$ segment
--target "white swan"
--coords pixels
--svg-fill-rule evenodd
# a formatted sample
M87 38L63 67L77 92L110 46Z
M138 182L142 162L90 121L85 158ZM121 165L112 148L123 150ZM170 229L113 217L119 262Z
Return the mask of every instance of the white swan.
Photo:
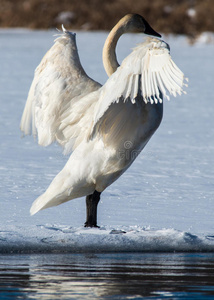
M164 96L168 97L166 91L175 96L183 92L184 76L172 60L169 53L169 46L162 40L155 38L148 38L146 42L141 44L119 65L116 58L115 49L119 37L126 32L140 32L159 37L162 37L152 29L142 16L135 14L129 14L120 20L110 33L104 46L103 53L104 66L109 77L106 83L102 86L87 76L80 63L74 34L63 29L63 34L57 38L53 46L44 57L36 70L21 121L21 130L26 134L38 135L38 144L46 146L56 141L63 146L65 153L73 152L63 169L53 180L45 192L35 200L30 211L33 215L40 210L57 205L75 198L86 196L87 216L85 226L97 227L97 205L100 199L100 194L130 166L138 154L145 146L161 122L163 110L162 101Z

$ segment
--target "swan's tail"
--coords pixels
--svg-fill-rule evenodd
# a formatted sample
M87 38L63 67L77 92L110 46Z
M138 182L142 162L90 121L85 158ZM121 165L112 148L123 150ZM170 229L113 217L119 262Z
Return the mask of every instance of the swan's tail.
M33 215L37 213L39 211L43 209L43 205L42 207L41 202L39 203L40 198L41 196L35 200L32 205L30 210L30 214Z
M48 193L48 189L47 191L36 199L33 203L30 210L30 214L33 215L37 213L39 211L53 206L57 206L61 204L74 198L75 197L65 197L64 192L63 195L52 196Z
M34 201L32 205L30 210L30 214L33 215L37 213L39 211L53 206L57 206L61 204L70 200L88 195L94 192L95 188L94 185L89 185L82 181L78 182L78 184L72 184L72 182L68 180L67 185L66 183L59 180L61 176L62 172L61 174L59 173L54 179L46 191Z
M30 214L33 215L37 213L39 211L45 208L46 203L44 204L42 200L44 194L42 195L35 200L32 205L30 210Z

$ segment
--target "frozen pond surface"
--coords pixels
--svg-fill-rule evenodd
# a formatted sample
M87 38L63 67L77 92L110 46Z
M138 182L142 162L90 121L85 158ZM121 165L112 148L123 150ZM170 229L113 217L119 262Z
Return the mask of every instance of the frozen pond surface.
M63 156L60 148L56 145L46 148L39 147L31 137L20 138L19 123L32 79L34 70L45 53L53 43L53 32L14 30L0 30L0 106L0 134L1 138L0 157L0 187L1 191L0 210L0 245L1 259L0 282L5 298L16 297L38 299L68 299L101 299L106 297L122 299L131 294L136 299L143 297L185 299L185 292L194 299L202 299L202 294L208 298L213 292L213 283L208 279L213 277L213 254L127 254L121 252L180 251L214 251L214 192L213 188L214 176L214 122L213 81L214 75L213 62L213 45L199 43L190 47L185 37L163 37L170 44L172 58L190 80L187 94L165 103L162 124L144 150L126 173L105 191L98 209L98 223L102 229L83 229L85 218L85 202L83 198L74 200L55 208L47 209L30 218L29 210L32 203L46 188L57 173L61 170L68 158ZM106 33L81 32L76 35L81 61L87 73L97 81L104 83L107 78L102 65L101 55ZM142 40L141 35L126 35L120 41L118 47L119 62L129 53L131 48ZM54 251L65 254L35 255L7 255L4 253L35 253L39 252L54 253ZM85 252L85 254L68 254L72 252ZM116 254L104 255L105 250Z
M201 235L214 235L214 197L213 193L214 171L214 123L213 118L214 112L213 91L212 87L214 72L211 64L213 57L213 45L201 44L190 46L185 37L168 37L164 38L171 45L171 54L174 60L189 79L188 94L165 102L163 122L144 150L125 174L104 192L98 210L98 224L102 226L112 226L118 228L122 226L138 226L154 229L173 229ZM47 32L41 32L1 30L0 35L0 63L1 67L0 84L0 101L1 105L0 130L1 142L0 155L1 159L0 168L1 207L0 214L0 226L19 226L44 225L68 225L76 228L84 224L85 218L85 202L84 198L73 200L60 206L42 211L31 218L28 211L34 199L43 192L57 173L61 170L68 158L62 155L61 149L56 145L45 148L38 146L31 137L21 138L19 127L20 120L29 89L33 76L34 70L47 50L53 43L55 31ZM105 33L90 33L78 32L77 37L77 42L82 63L89 75L103 84L107 78L102 65L101 54L104 41L106 37ZM141 35L126 35L119 41L118 52L119 61L129 53L131 48L143 40Z

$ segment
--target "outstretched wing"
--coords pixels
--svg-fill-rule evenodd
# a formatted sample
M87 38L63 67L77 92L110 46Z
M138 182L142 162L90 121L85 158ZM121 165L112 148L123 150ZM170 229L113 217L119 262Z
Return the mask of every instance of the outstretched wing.
M161 102L163 97L169 98L168 93L174 95L183 93L184 79L184 75L180 69L175 64L171 58L168 44L161 40L154 38L148 38L145 42L136 47L130 55L123 61L121 66L117 70L108 80L105 85L101 89L101 94L97 103L94 121L94 127L109 108L111 104L121 101L125 102L128 101L135 103L136 99L139 98L146 103L150 102L151 104Z
M79 133L78 123L87 106L88 109L93 103L93 96L88 101L86 96L102 86L88 77L81 65L76 45L75 34L67 31L63 28L63 33L55 41L55 43L49 51L48 51L35 71L35 75L29 92L27 101L25 106L20 125L21 129L25 135L33 134L34 136L38 136L38 144L46 146L56 141L64 147L71 138L76 139L76 133ZM72 112L72 118L66 118L67 112ZM81 99L85 99L83 103Z

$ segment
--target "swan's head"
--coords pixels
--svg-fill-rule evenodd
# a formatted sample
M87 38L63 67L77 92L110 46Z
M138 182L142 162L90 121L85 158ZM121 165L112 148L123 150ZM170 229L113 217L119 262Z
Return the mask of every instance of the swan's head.
M128 14L120 20L121 24L122 22L125 29L125 32L138 33L143 33L157 37L161 37L161 35L154 30L149 24L141 15L137 14Z

